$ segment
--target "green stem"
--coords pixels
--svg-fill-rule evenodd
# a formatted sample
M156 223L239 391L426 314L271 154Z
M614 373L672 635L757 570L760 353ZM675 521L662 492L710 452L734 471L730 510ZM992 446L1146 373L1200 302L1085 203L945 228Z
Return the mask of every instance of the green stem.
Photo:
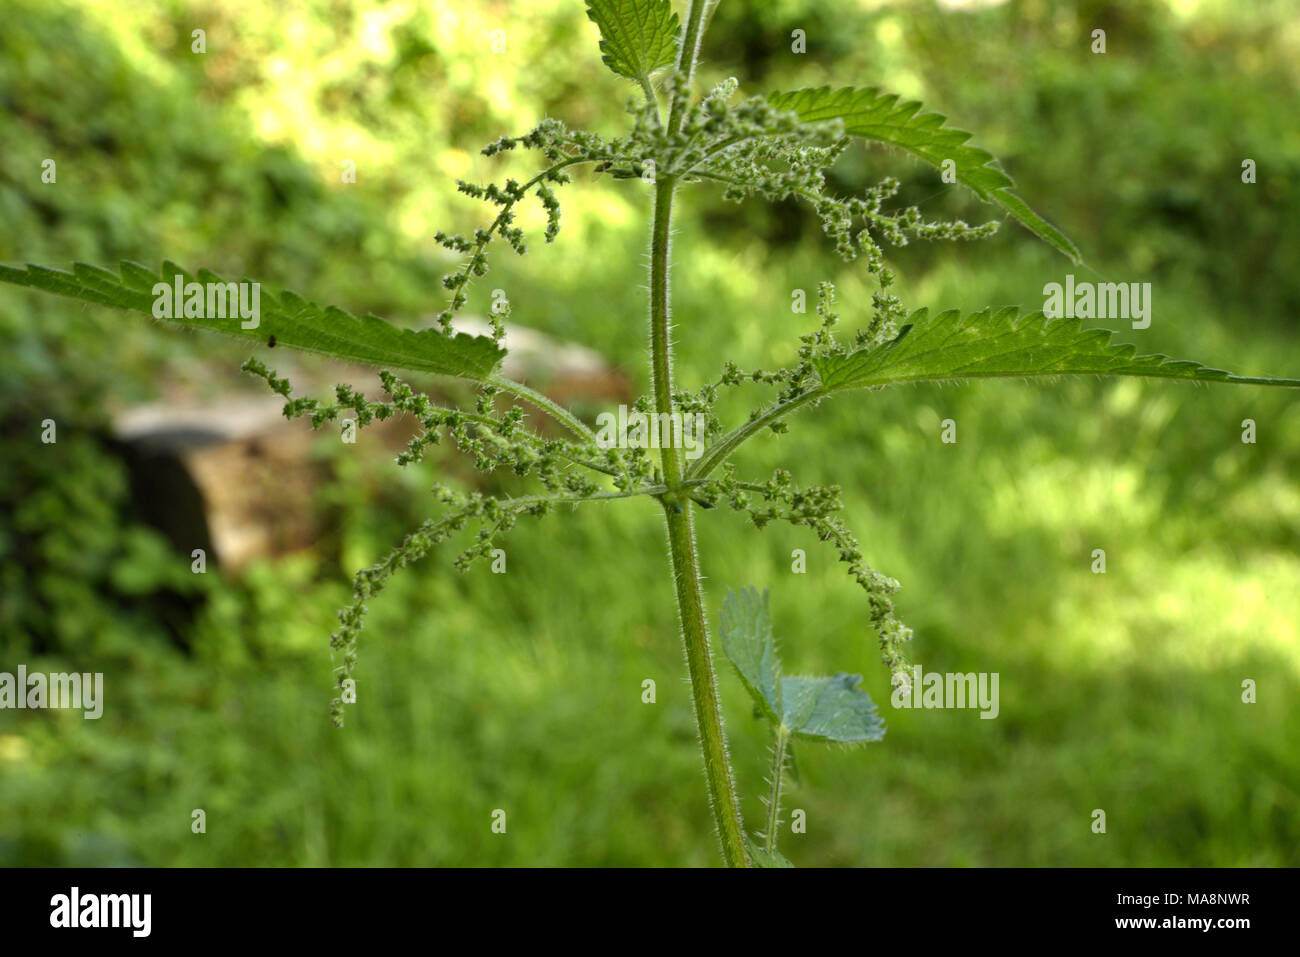
M695 543L691 500L686 492L685 471L681 449L662 448L661 467L668 491L661 497L668 530L672 570L709 795L724 858L727 866L748 866L749 861L732 773L728 759L701 590L699 562ZM673 384L669 327L670 303L671 218L676 178L662 175L656 183L651 248L650 315L654 399L657 413L671 413ZM696 64L705 0L691 0L677 69L688 87ZM675 100L669 119L669 131L678 131L684 118Z
M678 71L688 90L695 71L702 31L702 23L707 0L691 0L677 66ZM684 112L677 109L678 104L674 101L669 119L668 128L671 135L679 132L684 119Z
M499 376L492 376L487 380L491 385L525 400L550 414L581 438L593 444L597 443L597 436L570 411L542 394L516 381Z
M776 850L776 837L778 824L788 732L783 723L776 728L776 743L774 749L774 758L768 806L768 824L765 836L765 850L770 854Z
M659 103L652 84L647 76L641 76L640 81L647 105L654 107L656 125L660 119Z
M685 492L683 457L680 448L661 448L661 468L668 491L661 497L667 525L674 584L710 801L726 865L747 866L749 862L733 778L728 759L700 583L700 570L695 541L691 500ZM669 329L671 217L676 179L662 176L656 184L651 252L650 315L655 404L657 413L671 413L673 384Z
M690 479L705 479L726 460L734 450L762 429L800 407L814 400L824 397L829 394L825 390L817 388L772 407L762 414L724 436L707 449L704 454L690 469L688 474Z
M643 496L655 497L661 495L667 490L665 486L647 486L632 490L601 492L583 496L561 495L534 495L500 499L503 506L522 510L533 504L547 503L552 505L571 504L580 504L593 501L610 501Z

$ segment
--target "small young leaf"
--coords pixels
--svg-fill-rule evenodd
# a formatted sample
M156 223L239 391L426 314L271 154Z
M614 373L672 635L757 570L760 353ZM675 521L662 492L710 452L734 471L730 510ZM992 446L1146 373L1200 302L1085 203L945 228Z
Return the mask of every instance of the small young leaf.
M321 307L286 291L278 300L259 286L259 320L256 328L244 329L238 311L229 307L227 318L185 318L180 304L176 304L169 322L266 343L273 337L277 344L380 367L411 369L478 380L488 378L506 353L489 337L460 334L451 337L438 330L404 330L372 315L355 316L335 307ZM183 282L224 283L220 276L202 269L196 278L171 262L164 262L161 276L136 263L122 262L119 275L79 262L70 273L29 264L25 270L0 265L0 281L68 296L77 299L153 315L153 286L160 282L172 284L178 274Z
M602 38L600 42L603 62L616 74L635 80L648 88L650 76L655 72L676 62L679 44L679 21L668 0L587 0L587 16L598 25Z
M841 673L831 677L785 677L782 682L782 694L784 702L784 724L798 737L829 742L850 743L882 740L886 728L870 698L857 687L863 678L859 675Z
M897 337L890 342L846 354L815 358L813 363L824 387L827 391L911 382L976 378L1075 375L1121 375L1292 387L1300 387L1300 379L1243 377L1186 360L1174 360L1162 355L1137 355L1135 345L1111 345L1112 331L1081 329L1081 320L1065 318L1047 320L1040 311L1020 317L1017 308L1009 307L998 310L988 309L964 316L954 309L929 318L926 309L917 310Z
M933 166L941 168L945 160L952 160L956 178L984 200L999 205L1037 236L1078 264L1083 261L1079 250L1061 231L1040 217L1011 190L1014 181L997 166L991 153L967 143L972 133L944 126L947 118L938 113L921 113L922 104L915 101L899 102L899 95L882 93L878 88L843 88L838 90L822 87L770 94L769 101L778 109L797 112L802 121L812 123L842 119L847 133L904 149Z
M776 653L769 607L769 596L766 590L760 595L753 586L744 588L737 594L729 589L725 597L721 616L720 633L723 651L736 669L760 711L771 720L780 722L782 714L782 698L780 668Z
M812 740L846 743L881 740L885 727L870 698L857 688L862 676L841 673L831 677L783 677L776 652L767 590L760 594L754 587L745 587L738 594L728 589L721 616L720 633L723 650L736 669L762 714L775 723L784 725L792 735Z

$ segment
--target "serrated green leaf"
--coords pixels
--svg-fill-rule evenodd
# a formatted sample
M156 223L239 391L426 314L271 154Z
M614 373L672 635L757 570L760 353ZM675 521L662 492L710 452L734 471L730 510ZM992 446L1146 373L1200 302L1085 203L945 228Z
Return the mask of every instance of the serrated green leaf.
M1174 360L1162 355L1138 355L1135 345L1111 345L1111 331L1082 329L1080 319L1059 318L1049 320L1040 312L1020 316L1017 308L989 309L963 316L953 309L930 318L926 309L915 311L899 335L888 343L845 354L813 359L823 386L828 391L911 382L993 377L1076 375L1122 375L1293 387L1300 387L1299 379L1243 377L1186 360Z
M869 696L857 687L863 678L859 675L841 673L830 677L785 677L782 681L782 693L784 704L784 723L796 737L827 742L854 743L882 740L886 728Z
M1036 235L1078 264L1082 262L1081 254L1073 242L1058 229L1039 216L1012 191L1014 181L997 166L995 157L985 150L967 143L972 133L945 126L946 118L942 114L922 112L922 104L915 101L900 102L897 94L882 93L878 88L841 88L820 87L773 94L768 99L778 109L797 112L802 121L811 123L842 119L847 133L904 149L939 169L945 160L952 160L957 179L986 201L999 205Z
M766 590L761 594L751 586L742 589L738 594L729 589L724 599L720 623L720 634L723 651L736 669L760 712L773 721L781 721L782 709L780 668L776 653L769 607L769 596Z
M675 64L678 53L680 27L678 17L672 10L669 0L587 0L587 16L598 25L601 35L600 47L603 61L614 73L639 82L648 88L650 76L658 70Z
M506 353L489 337L460 334L449 336L438 330L407 331L372 315L356 316L335 307L322 307L286 291L278 299L259 287L259 325L244 330L237 312L229 318L176 318L161 321L263 342L275 335L276 344L381 367L410 369L479 380L489 377ZM96 303L153 315L153 286L160 282L172 283L179 273L183 282L224 283L220 276L202 269L196 278L169 261L163 262L161 275L135 263L123 261L119 275L85 263L75 263L71 273L30 264L25 269L0 266L0 281Z

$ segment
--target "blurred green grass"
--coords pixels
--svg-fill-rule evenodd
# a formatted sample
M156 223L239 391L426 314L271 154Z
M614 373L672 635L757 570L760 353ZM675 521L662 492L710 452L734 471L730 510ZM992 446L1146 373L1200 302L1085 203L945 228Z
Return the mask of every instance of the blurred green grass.
M187 562L125 514L122 466L95 440L109 407L153 395L164 364L216 394L252 387L236 371L246 347L160 331L118 316L0 289L4 469L0 471L0 670L105 670L105 716L0 711L0 861L7 864L368 865L716 864L659 516L647 502L594 506L512 532L507 576L451 570L452 546L400 577L372 605L347 729L330 728L328 635L352 570L375 559L431 508L421 494L440 463L402 474L366 437L345 452L320 435L336 476L322 495L338 525L332 547L195 583ZM1300 686L1300 401L1290 392L1080 380L913 388L848 397L798 416L789 435L746 448L738 460L751 475L790 466L799 482L838 482L869 562L904 583L899 612L918 632L911 655L929 671L999 671L1002 713L893 710L860 593L809 533L776 527L760 533L723 509L699 516L709 608L732 585L767 586L791 671L859 670L890 724L885 742L861 750L799 750L800 780L788 805L808 810L808 830L782 846L798 865L1290 865L1300 862L1300 779L1295 702ZM594 33L577 2L451 6L252 4L71 5L17 1L0 36L2 262L169 258L280 283L323 301L409 320L442 303L434 229L472 230L483 211L454 196L450 180L504 175L475 148L549 114L611 132L631 91L601 74ZM923 98L1003 159L1029 202L1073 236L1102 277L1155 283L1155 319L1141 346L1250 374L1297 372L1300 134L1289 117L1300 82L1300 19L1283 3L1092 3L1014 2L967 14L918 3L782 3L719 7L705 79L737 74L745 92L823 82L878 84ZM720 357L763 367L788 362L809 317L790 315L790 290L836 280L844 324L855 327L871 291L797 208L728 207L701 189L682 203L675 284L679 375L688 388L715 376ZM643 386L645 197L639 186L583 178L565 190L565 233L519 262L499 258L477 297L508 288L517 321L598 347ZM991 243L895 250L903 298L912 307L1036 306L1067 265L1010 224ZM857 189L891 172L928 215L992 216L901 156L861 150L845 157L841 186ZM730 673L721 689L746 815L757 820L767 742ZM198 611L181 635L143 602L153 591L198 595ZM32 422L58 418L60 444L39 447ZM358 159L357 186L335 185L341 155ZM209 55L188 53L189 29L208 23ZM58 187L38 183L41 157L59 157ZM1109 30L1104 59L1085 52L1094 24ZM786 54L793 27L809 30L809 56ZM1260 163L1256 187L1239 183L1241 157ZM958 445L938 443L942 418L958 421ZM486 52L495 28L509 34L507 57ZM1092 548L1107 549L1107 575L1089 573ZM1258 681L1259 703L1240 703L1241 679ZM490 833L492 809L508 810L508 834ZM791 574L791 549L808 551L808 574ZM207 834L190 834L191 809L207 810ZM1107 810L1108 834L1090 833L1092 809ZM1260 425L1257 445L1238 440L1246 417ZM657 680L658 704L640 703L643 679Z

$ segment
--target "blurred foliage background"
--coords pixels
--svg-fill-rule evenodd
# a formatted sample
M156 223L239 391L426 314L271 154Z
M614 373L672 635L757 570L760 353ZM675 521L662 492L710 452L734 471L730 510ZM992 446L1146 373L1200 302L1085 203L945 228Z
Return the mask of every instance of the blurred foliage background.
M0 863L14 865L715 865L661 524L653 503L620 503L520 526L508 541L509 574L452 571L453 546L399 577L372 606L348 728L330 728L328 634L351 577L433 510L424 489L449 458L402 472L376 444L316 436L331 477L319 496L332 533L320 547L233 573L190 574L190 558L135 518L107 422L116 409L158 397L163 377L213 397L257 391L237 369L249 348L6 287L0 297L0 669L104 671L104 718L63 711L0 711ZM894 711L860 592L809 533L779 527L760 533L723 508L699 517L707 596L715 615L726 586L767 586L790 671L859 671L890 724L884 743L850 751L799 750L800 779L787 805L807 810L808 834L786 836L782 849L799 865L1295 865L1300 863L1300 398L1288 391L1080 380L910 388L844 398L796 419L789 435L744 449L741 468L760 477L785 464L800 482L838 482L870 562L903 582L899 611L918 632L911 655L928 670L1000 673L1001 716L984 722L972 711ZM0 24L0 262L177 260L409 323L438 310L448 261L431 235L483 225L484 208L454 193L453 179L497 180L529 170L525 156L485 160L477 148L548 114L607 134L619 131L633 87L605 73L579 0L469 3L209 0L140 3L7 0ZM1028 202L1078 241L1097 278L1154 283L1154 323L1119 340L1247 374L1297 374L1300 291L1300 16L1291 0L723 1L706 42L702 83L736 75L745 94L821 83L878 85L924 101L1001 158ZM678 220L676 304L679 378L691 389L714 377L724 356L746 367L787 363L811 319L790 313L791 290L837 281L843 323L854 329L870 303L864 270L839 262L803 208L728 205L705 186L686 193ZM516 321L596 348L645 388L646 188L582 174L563 193L565 231L521 260L500 255L470 304L483 313L491 287L508 289ZM987 243L917 245L891 251L909 307L1042 306L1042 286L1071 268L1013 223ZM905 157L857 147L835 172L845 190L900 176L903 202L981 222L994 212ZM733 675L721 679L732 753L750 822L758 820L767 741ZM942 418L958 421L958 445L939 444ZM1091 549L1107 549L1108 574L1090 574ZM56 446L38 442L43 418L59 422ZM490 833L492 809L508 809L508 834ZM57 185L39 181L44 157L57 158ZM791 574L793 548L808 550L808 574ZM1242 679L1258 681L1258 704L1241 703ZM191 809L206 809L207 834L191 834ZM639 701L645 677L658 681L658 704ZM1242 159L1258 163L1258 184L1241 184ZM1244 418L1258 422L1258 444L1239 441ZM207 30L207 54L190 53L194 28ZM791 53L791 30L807 31L807 54ZM1094 807L1109 815L1105 836L1090 831ZM1089 52L1096 28L1107 30L1107 53ZM340 183L345 158L357 161L357 183Z

